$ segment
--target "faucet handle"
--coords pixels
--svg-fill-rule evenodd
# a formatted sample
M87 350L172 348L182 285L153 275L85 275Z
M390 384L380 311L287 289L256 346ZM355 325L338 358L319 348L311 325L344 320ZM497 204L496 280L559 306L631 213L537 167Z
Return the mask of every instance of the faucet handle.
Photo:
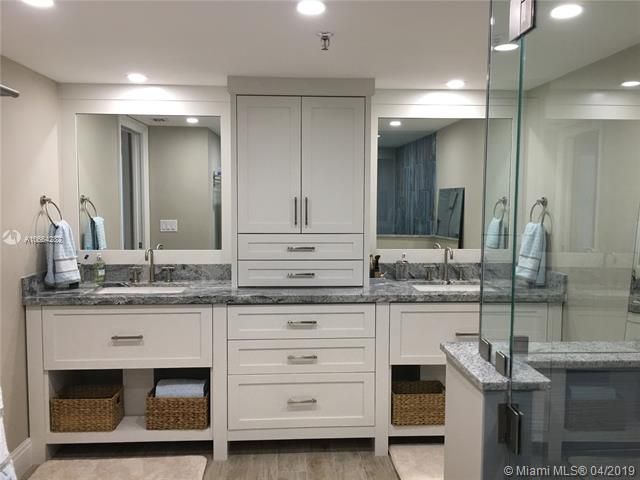
M164 281L167 282L172 282L173 280L173 273L175 270L175 266L162 266L161 271L164 275Z
M134 283L139 283L140 281L140 276L143 270L142 266L131 266L133 267L129 267L129 277L131 282Z

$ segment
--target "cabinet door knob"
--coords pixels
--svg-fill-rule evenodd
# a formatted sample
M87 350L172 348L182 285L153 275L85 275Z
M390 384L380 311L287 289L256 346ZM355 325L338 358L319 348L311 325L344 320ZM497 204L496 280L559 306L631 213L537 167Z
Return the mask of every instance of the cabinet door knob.
M290 328L316 328L318 324L319 323L315 320L301 320L295 321L291 320L287 322L287 326Z
M288 358L288 362L291 363L316 363L318 359L318 356L314 354L315 355L289 355Z
M312 397L292 397L288 399L287 404L290 405L310 405L317 404L317 399L316 399Z

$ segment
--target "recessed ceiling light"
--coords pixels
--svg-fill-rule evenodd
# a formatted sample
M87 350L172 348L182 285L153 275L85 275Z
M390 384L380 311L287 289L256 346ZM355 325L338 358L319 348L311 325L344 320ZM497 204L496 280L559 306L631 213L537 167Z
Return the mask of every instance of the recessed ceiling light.
M402 125L402 122L398 120L394 120L390 121L389 125L393 127L398 127Z
M22 0L25 4L38 8L49 8L54 6L54 0Z
M297 5L297 11L301 14L311 16L316 16L322 14L326 10L326 6L322 1L318 0L300 0Z
M502 52L506 52L515 50L519 48L519 45L516 43L505 43L497 45L493 48L495 51Z
M190 124L195 124L199 123L199 119L195 117L188 117L187 119L186 117L186 122Z
M129 73L127 76L128 80L133 83L143 83L147 81L147 77L143 74L139 73Z
M576 4L563 4L556 7L551 10L550 15L552 18L562 20L566 19L570 19L579 16L583 11L583 6Z
M447 87L453 89L459 89L464 88L465 84L464 80L458 79L453 79L449 81L446 84Z
M640 81L635 80L631 80L629 81L625 81L621 83L622 88L623 87L627 87L628 88L640 86Z

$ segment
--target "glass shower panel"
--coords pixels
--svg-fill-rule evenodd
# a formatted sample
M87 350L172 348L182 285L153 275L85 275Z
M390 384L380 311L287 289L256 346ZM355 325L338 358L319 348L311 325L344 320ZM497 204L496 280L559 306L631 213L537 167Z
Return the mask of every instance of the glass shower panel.
M634 332L636 287L633 275L640 190L640 1L589 1L569 8L557 1L537 1L535 29L521 40L520 96L521 100L518 153L510 169L517 171L514 189L512 231L514 244L512 330L508 341L512 380L509 400L522 412L521 451L511 459L513 464L590 469L582 478L597 478L592 465L640 466L640 337ZM538 379L537 387L520 388L529 374Z
M485 183L482 278L481 333L483 339L505 351L511 331L511 289L513 254L512 232L514 225L514 213L513 204L515 180L515 170L517 151L518 74L519 54L517 45L508 46L509 0L492 1L490 24L490 42L488 91L487 99Z

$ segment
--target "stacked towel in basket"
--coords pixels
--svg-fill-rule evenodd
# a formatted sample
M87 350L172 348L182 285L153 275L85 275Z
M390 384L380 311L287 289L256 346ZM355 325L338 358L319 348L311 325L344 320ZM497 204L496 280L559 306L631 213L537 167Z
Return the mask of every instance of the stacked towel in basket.
M158 382L155 389L155 394L156 398L187 398L204 397L206 394L207 380L189 379L165 379Z

